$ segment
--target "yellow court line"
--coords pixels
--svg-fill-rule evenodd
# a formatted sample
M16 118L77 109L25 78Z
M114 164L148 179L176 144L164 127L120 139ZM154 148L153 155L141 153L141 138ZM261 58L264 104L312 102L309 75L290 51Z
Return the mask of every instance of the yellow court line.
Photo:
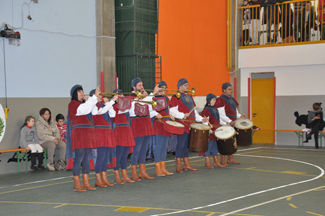
M307 213L318 216L323 216L323 215L315 213L308 211L305 212Z
M77 206L82 206L101 207L105 207L124 208L144 208L154 210L174 211L182 211L185 209L172 209L164 208L144 207L140 207L124 206L110 205L94 204L90 204L70 203L63 203L43 202L33 202L13 201L0 201L0 203L17 204L32 204L51 205L58 205L55 207L68 206L66 205ZM223 214L226 212L218 212L206 211L190 210L189 212L201 213L216 214ZM243 214L235 214L233 215L248 216L260 216L262 215Z
M325 155L323 154L312 154L314 155L306 154L295 154L279 153L265 153L261 152L258 154L266 156L264 155L274 156L272 155L282 156L299 156L314 157L325 157Z
M325 190L325 189L318 189L316 190L314 191L321 191Z
M293 198L291 197L289 197L285 200L289 201Z
M211 216L215 214L216 213L211 213L207 215L205 216Z
M293 204L290 203L289 205L294 208L299 208Z
M58 208L66 205L67 204L63 204L59 205L52 208Z

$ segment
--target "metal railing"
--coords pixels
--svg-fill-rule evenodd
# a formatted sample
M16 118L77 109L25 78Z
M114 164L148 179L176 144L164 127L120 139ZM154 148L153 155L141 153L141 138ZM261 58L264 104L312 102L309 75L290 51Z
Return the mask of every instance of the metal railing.
M240 32L240 48L266 46L287 45L325 42L324 26L325 22L325 0L298 0L290 1L288 0L280 4L256 4L258 0L254 0L248 1L248 6L242 6L238 7L238 14L240 17L239 34Z

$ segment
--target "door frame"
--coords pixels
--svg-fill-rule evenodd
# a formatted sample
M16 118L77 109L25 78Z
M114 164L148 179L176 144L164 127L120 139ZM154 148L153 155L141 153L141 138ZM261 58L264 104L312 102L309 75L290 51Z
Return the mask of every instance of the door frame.
M248 77L248 111L248 118L251 119L252 109L252 99L251 101L252 96L251 87L251 83L252 75L255 74L269 73L273 73L274 75L273 80L274 78L274 105L273 109L274 113L273 126L273 130L277 130L276 129L276 79L275 72L252 72L251 74L250 72L250 77ZM273 132L274 140L274 144L276 144L276 133L275 131Z

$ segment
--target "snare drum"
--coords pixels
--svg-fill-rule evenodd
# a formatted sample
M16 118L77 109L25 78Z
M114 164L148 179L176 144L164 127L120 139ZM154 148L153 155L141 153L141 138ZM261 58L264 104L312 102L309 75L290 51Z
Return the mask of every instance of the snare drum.
M166 130L166 131L171 133L174 134L182 135L184 132L185 126L182 124L177 122L171 121L167 120L163 126L164 130Z
M217 139L218 151L219 151L221 155L230 155L234 154L237 150L236 137L235 138L236 133L235 129L233 127L229 126L222 126L215 130L214 135L215 135Z
M194 151L201 152L205 152L208 150L209 134L210 127L206 125L198 123L195 123L190 125L190 129L189 144L189 150Z
M253 123L251 120L247 119L239 118L241 119L237 119L234 126L237 132L238 132L237 137L237 142L238 146L248 146L252 144L252 131Z

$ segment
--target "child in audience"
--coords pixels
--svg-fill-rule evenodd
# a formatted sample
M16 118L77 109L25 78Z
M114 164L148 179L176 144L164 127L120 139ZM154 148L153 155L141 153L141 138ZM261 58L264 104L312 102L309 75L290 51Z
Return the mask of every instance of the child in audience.
M62 141L66 142L67 125L64 121L65 119L63 115L62 114L58 114L56 117L57 126L59 130L61 138Z
M35 122L35 118L31 116L27 116L23 125L21 128L20 145L21 148L25 148L28 150L26 151L31 151L31 169L35 171L42 170L40 171L46 170L46 169L43 164L43 148L40 146L35 127L34 126ZM36 164L36 157L38 157L38 167Z
M318 135L319 131L323 131L323 129L325 126L325 124L323 120L323 112L321 106L322 103L314 103L313 105L313 109L312 111L308 111L308 122L311 126L312 131L307 135L307 140L304 142L308 142L309 139L311 139L311 136L314 135L315 143L315 148L319 149L318 142Z

